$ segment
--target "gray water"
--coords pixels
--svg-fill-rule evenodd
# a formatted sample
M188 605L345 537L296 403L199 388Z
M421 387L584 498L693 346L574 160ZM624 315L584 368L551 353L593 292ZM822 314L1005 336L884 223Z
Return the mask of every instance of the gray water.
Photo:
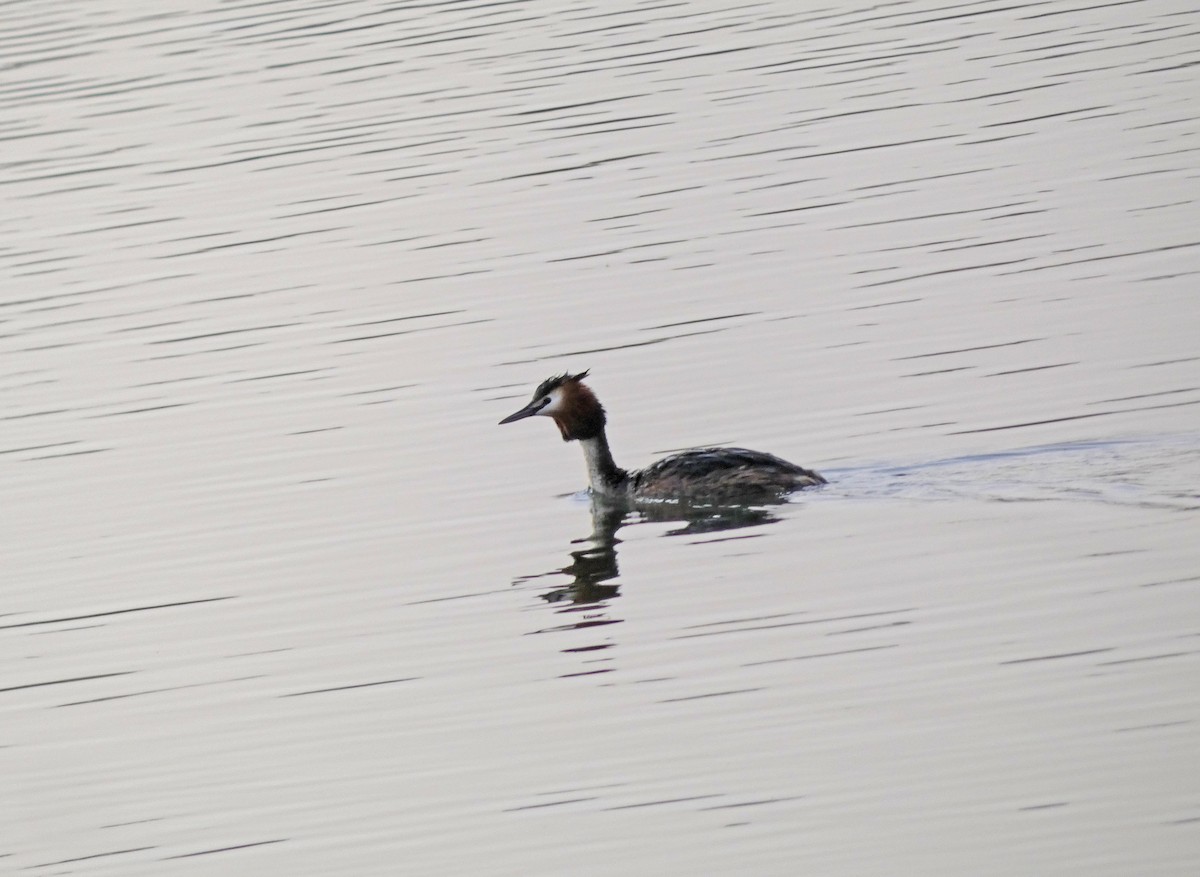
M12 4L0 22L0 476L3 492L0 628L0 871L51 874L1190 874L1200 854L1197 720L1200 338L1196 65L1200 58L1200 13L1182 1L838 5L609 2L129 4ZM674 448L725 443L761 448L822 471L832 483L778 508L716 518L593 514L580 453L542 420L496 427L550 373L586 368L607 409L617 462L637 467Z

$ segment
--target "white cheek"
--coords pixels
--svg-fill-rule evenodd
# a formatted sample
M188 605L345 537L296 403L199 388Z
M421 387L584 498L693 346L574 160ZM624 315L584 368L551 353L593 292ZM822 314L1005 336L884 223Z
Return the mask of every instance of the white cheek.
M544 416L553 416L562 409L562 395L560 391L555 391L549 394L551 402L541 409L538 414Z

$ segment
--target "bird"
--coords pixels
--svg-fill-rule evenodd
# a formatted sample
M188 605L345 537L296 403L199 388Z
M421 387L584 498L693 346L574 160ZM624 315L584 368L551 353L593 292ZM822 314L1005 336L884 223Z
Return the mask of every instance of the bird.
M685 450L665 457L640 470L625 470L615 464L606 435L607 413L594 393L583 381L590 373L586 370L576 374L566 373L548 378L538 385L529 404L498 422L502 425L535 416L552 417L565 442L578 441L583 449L592 494L606 500L629 502L669 502L706 505L734 505L781 502L795 490L823 485L828 481L818 473L764 452L732 447L714 447Z

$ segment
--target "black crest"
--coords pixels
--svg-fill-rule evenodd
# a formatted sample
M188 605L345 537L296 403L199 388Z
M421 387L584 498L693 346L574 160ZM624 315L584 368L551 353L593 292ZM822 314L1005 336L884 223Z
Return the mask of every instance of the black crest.
M589 370L584 370L583 372L576 374L565 373L561 375L551 377L541 383L534 392L535 399L546 395L567 383L578 382L589 375Z

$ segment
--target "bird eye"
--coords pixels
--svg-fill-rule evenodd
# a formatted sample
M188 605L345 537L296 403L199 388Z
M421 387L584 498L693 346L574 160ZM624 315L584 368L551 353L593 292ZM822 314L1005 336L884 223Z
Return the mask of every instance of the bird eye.
M541 403L543 407L550 404L551 402L551 397L547 396L543 398Z

